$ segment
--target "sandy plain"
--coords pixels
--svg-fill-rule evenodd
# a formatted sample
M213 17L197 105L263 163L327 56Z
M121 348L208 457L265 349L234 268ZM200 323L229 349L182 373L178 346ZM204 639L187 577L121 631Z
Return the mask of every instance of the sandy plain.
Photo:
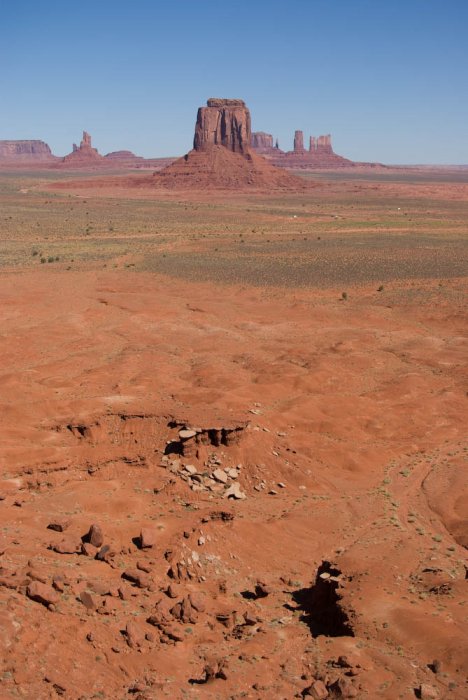
M3 698L284 698L466 698L468 496L466 486L466 273L468 178L464 173L307 174L311 187L306 193L163 193L80 174L4 171L0 177L2 247L0 276L1 360L0 602ZM194 428L197 435L181 439L180 430Z

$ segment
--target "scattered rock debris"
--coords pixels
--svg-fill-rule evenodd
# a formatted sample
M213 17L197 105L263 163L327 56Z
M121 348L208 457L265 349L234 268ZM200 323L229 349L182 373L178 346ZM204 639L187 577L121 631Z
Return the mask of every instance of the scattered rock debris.
M243 466L238 463L235 467L229 466L223 467L222 457L212 452L202 466L198 467L193 464L186 464L183 460L178 458L174 459L167 455L162 456L160 465L188 483L192 491L199 492L205 491L221 497L236 500L242 500L247 497L238 481Z

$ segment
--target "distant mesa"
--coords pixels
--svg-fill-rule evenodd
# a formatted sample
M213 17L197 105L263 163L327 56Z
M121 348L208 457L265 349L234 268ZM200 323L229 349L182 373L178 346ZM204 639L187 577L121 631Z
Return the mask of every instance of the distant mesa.
M83 137L79 146L73 144L72 152L63 158L61 160L59 167L65 168L100 167L145 167L158 166L157 161L163 159L145 159L128 150L120 150L109 153L104 156L99 153L97 149L92 146L91 134L83 130Z
M287 182L285 175L272 167L290 170L304 170L367 167L387 167L377 163L354 162L335 153L332 146L331 135L310 136L306 148L303 130L295 130L293 150L282 151L273 135L262 131L252 132L250 112L243 100L235 99L209 98L206 105L198 109L192 150L182 158L143 158L128 150L117 150L102 156L92 145L91 135L85 130L80 145L73 144L72 151L63 158L53 155L48 144L41 140L0 140L0 168L21 168L35 166L48 169L113 168L148 169L160 171L159 185L166 187L186 187L190 186L232 188L273 186L278 187L298 186L297 180Z
M51 163L56 159L47 143L40 140L0 140L0 163L33 163L37 162L44 163Z
M251 139L251 145L254 150L259 153L269 153L274 150L273 143L273 136L264 132L253 132Z
M301 169L354 167L363 163L356 163L337 154L333 150L330 134L318 136L309 136L309 149L305 149L303 131L297 129L294 134L294 145L292 151L285 152L279 149L278 140L273 148L273 136L264 132L256 132L252 133L251 145L254 150L270 160L274 165L291 169ZM370 163L364 165L375 165Z
M105 155L105 158L111 161L144 161L144 158L136 155L132 152L128 150L121 150L117 151L111 152Z
M243 100L233 99L209 98L206 107L198 108L193 146L193 150L161 171L154 174L154 184L159 187L202 189L237 189L268 188L304 189L305 184L294 176L279 169L254 152L251 146L252 138L250 113Z

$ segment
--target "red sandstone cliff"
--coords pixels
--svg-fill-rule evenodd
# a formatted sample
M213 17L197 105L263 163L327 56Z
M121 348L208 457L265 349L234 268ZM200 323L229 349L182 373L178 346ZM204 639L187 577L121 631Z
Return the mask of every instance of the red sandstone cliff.
M250 149L251 133L251 121L249 112L243 100L210 98L206 107L200 107L198 111L194 139L194 149L200 151L215 145L220 145L233 152L244 154Z

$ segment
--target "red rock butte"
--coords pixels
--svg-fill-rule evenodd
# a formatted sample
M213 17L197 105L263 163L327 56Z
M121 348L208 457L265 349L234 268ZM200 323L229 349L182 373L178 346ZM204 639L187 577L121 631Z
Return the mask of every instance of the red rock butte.
M254 152L251 147L251 119L249 110L241 99L231 99L209 98L206 106L198 109L193 146L193 150L160 172L154 174L154 182L156 186L178 189L261 189L266 188L303 190L306 185L299 179L279 169Z
M83 130L83 137L79 147L75 144L73 144L73 151L62 159L62 163L67 164L73 164L77 165L81 164L85 165L103 161L104 157L99 153L97 149L93 148L91 142L91 137L89 133Z

